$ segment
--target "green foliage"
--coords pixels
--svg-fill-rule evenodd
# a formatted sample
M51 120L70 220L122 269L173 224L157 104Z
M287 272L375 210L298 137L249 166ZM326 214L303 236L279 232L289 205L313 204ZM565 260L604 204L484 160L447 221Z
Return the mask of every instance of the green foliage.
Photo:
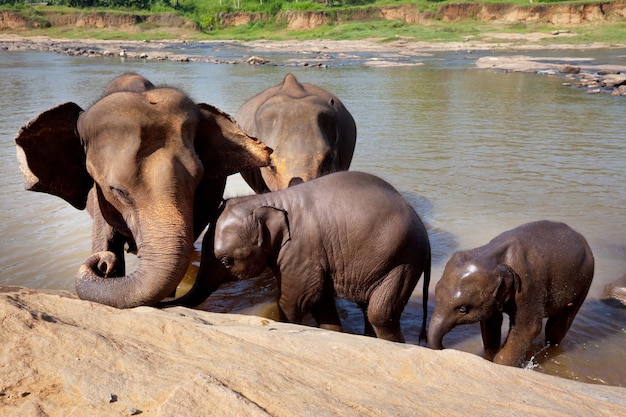
M53 10L60 13L71 11L71 6L83 9L88 8L122 13L130 10L140 14L169 12L175 13L196 24L203 32L185 34L189 39L237 39L241 40L264 39L278 40L285 39L352 39L375 38L389 40L403 39L433 42L479 40L482 33L492 31L518 33L526 33L535 31L550 32L553 28L539 22L528 23L495 24L477 21L445 22L432 20L425 24L408 24L401 21L384 20L376 21L345 21L351 12L379 6L412 4L418 10L434 10L443 4L463 2L465 0L50 0L51 6L32 6L23 4L28 0L0 0L0 9L14 10L36 22L39 29L50 25L38 10ZM80 38L85 37L115 39L144 38L157 39L172 38L167 29L144 26L140 29L146 33L131 34L109 30L60 28L53 27L46 29L45 34L51 36ZM582 43L591 41L623 43L626 38L626 22L601 25L577 25L575 37L551 37L550 42ZM324 11L329 23L312 30L288 30L285 19L276 19L277 14L287 11ZM266 18L239 27L221 27L224 14L240 11L263 14ZM528 5L528 0L477 0L483 3L502 3ZM557 3L564 0L534 0L535 3ZM342 24L337 23L337 17L341 12Z
M73 8L91 8L120 9L143 10L149 10L152 6L162 2L162 0L55 0L53 4L66 5Z

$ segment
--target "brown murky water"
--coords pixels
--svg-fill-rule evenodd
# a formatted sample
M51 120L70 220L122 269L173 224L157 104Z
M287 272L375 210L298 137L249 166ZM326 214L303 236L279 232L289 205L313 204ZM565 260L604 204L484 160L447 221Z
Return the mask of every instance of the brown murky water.
M591 95L561 86L562 79L545 75L496 73L471 69L472 61L481 55L441 54L418 58L426 64L420 67L368 69L354 63L323 69L160 62L127 62L117 59L74 58L45 53L0 53L0 105L4 112L0 122L0 284L73 290L74 274L90 251L91 220L85 212L77 211L56 197L23 191L22 179L15 156L13 139L19 127L44 110L69 100L86 107L96 100L109 79L125 71L138 71L157 84L168 84L184 89L198 101L211 103L233 114L246 99L269 86L279 83L287 70L296 73L300 80L318 84L339 95L356 119L359 138L352 168L377 174L395 185L414 204L428 226L434 252L432 292L447 260L454 251L482 245L501 232L536 219L552 219L566 222L587 237L596 257L596 274L589 296L561 347L543 351L540 338L529 356L529 369L586 382L626 386L626 311L600 301L603 287L626 273L626 160L625 99L602 95ZM274 286L270 274L255 280L225 285L204 304L207 309L275 317ZM482 354L479 325L459 327L444 339L446 347ZM421 314L421 281L402 319L408 343L417 343ZM347 332L361 333L362 313L349 302L339 303ZM586 56L624 65L626 56L612 51L591 51ZM228 196L251 193L240 177L232 176L227 189Z

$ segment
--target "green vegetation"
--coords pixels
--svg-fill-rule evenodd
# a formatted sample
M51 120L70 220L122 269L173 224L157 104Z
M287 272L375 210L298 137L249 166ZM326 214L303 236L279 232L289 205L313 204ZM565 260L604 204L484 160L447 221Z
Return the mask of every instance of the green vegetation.
M470 19L454 22L446 22L433 19L423 24L409 24L399 20L387 20L347 19L358 14L365 16L370 9L385 6L413 5L418 11L435 10L446 3L491 3L529 5L529 0L479 0L475 1L455 0L49 0L45 6L35 0L0 0L0 10L16 10L36 23L38 28L29 30L30 34L41 34L45 29L45 34L53 37L109 39L161 39L177 37L176 28L157 27L146 22L133 31L128 31L109 29L105 30L68 27L50 27L45 18L45 13L101 12L114 13L131 13L139 15L149 15L159 13L172 13L196 24L200 31L194 32L188 29L184 36L189 40L212 39L237 39L242 40L265 39L279 40L286 39L355 39L374 38L392 40L399 38L433 42L465 41L472 39L480 40L483 32L513 33L550 32L556 28L543 23L522 23L498 24ZM576 25L576 37L550 37L550 43L623 42L626 37L626 22L614 22L609 24ZM286 20L275 18L281 13L291 11L323 11L328 18L329 23L311 30L288 30ZM263 18L238 26L223 25L223 17L238 12L257 13ZM558 0L533 0L534 4L560 3L576 4L577 2Z

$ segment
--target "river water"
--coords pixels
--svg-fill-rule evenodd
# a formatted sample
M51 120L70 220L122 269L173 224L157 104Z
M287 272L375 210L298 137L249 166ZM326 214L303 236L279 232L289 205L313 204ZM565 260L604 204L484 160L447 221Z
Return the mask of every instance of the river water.
M289 70L303 82L316 83L339 96L357 121L358 140L352 168L382 176L407 196L427 223L434 253L431 289L431 312L434 286L452 252L482 245L501 232L536 219L562 220L587 237L596 258L596 274L588 298L560 347L545 352L538 338L529 356L528 369L585 382L626 386L626 310L600 301L603 287L626 273L626 99L605 94L589 95L578 89L562 87L562 77L472 69L476 59L489 53L436 53L412 58L424 65L409 67L367 68L357 59L336 61L328 68L234 65L73 57L44 52L0 52L0 237L0 284L72 290L75 272L90 253L91 221L87 213L76 210L57 197L24 191L13 140L20 127L42 111L69 100L85 108L98 99L108 81L127 70L141 73L153 82L182 88L197 101L207 102L233 114L247 98L279 82ZM265 276L253 281L226 285L204 304L209 310L274 316L272 278ZM482 354L479 325L458 327L444 339L446 347ZM403 317L403 330L409 343L417 343L421 314L421 280ZM549 52L550 56L594 57L598 62L626 65L625 51L596 50L580 52ZM339 303L347 332L362 332L361 312L348 302ZM251 193L238 175L229 178L227 196ZM226 47L223 53L232 55L252 53ZM197 46L194 53L210 53L210 46ZM290 57L275 55L274 60L288 64Z

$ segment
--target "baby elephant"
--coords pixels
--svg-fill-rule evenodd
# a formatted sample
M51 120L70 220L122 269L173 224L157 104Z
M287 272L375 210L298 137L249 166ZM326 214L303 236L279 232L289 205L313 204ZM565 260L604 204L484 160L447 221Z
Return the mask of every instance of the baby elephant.
M501 234L482 247L455 253L446 265L441 280L437 283L435 291L435 309L429 326L428 339L433 349L442 349L442 338L457 325L480 322L486 357L499 364L519 366L533 341L541 332L543 318L548 317L545 332L546 344L558 345L565 335L584 300L591 284L594 272L594 260L591 250L584 237L565 224L547 221L538 221L523 225ZM504 345L500 348L503 312L510 317L510 329Z
M279 308L281 319L300 324L304 315L310 311L320 327L340 331L342 327L335 305L335 296L356 302L365 314L365 334L392 341L404 342L400 326L400 316L420 277L424 273L424 312L421 336L425 336L426 312L431 259L429 239L425 228L416 212L392 186L378 177L358 172L339 172L277 192L229 199L216 223L214 255L238 280L258 276L267 267L271 267L279 283Z

